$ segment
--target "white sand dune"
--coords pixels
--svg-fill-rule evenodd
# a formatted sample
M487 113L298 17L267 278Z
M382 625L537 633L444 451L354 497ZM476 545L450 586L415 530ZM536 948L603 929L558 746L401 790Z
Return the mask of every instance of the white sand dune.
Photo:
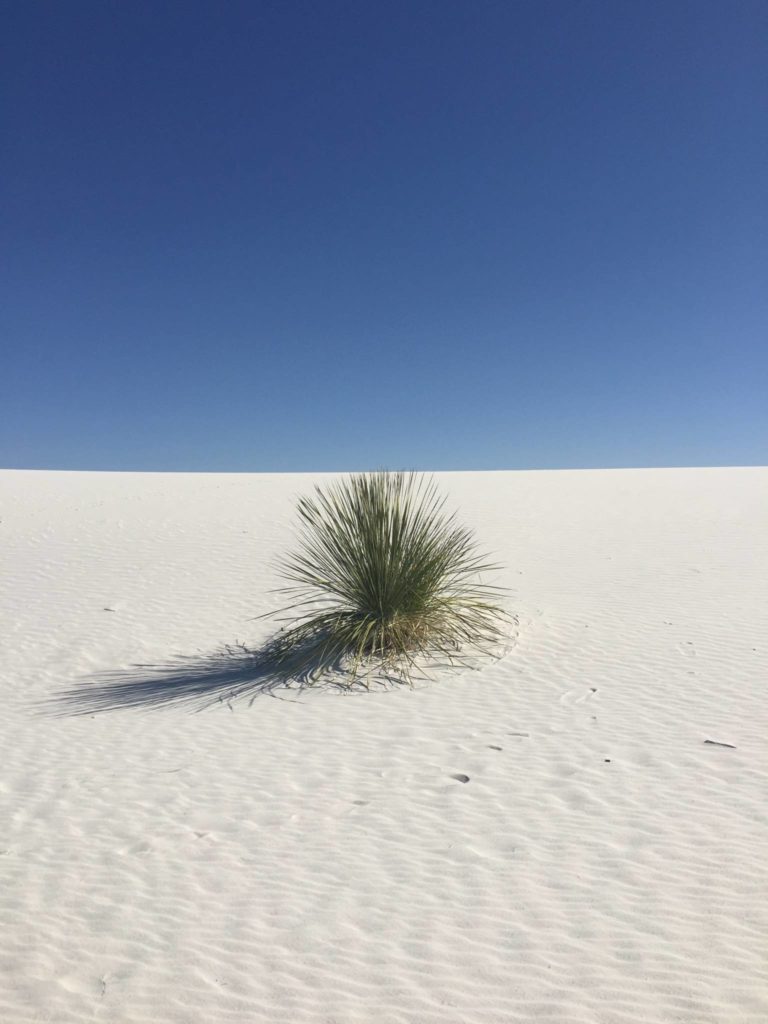
M521 618L517 644L504 658L477 671L455 670L418 689L355 695L318 691L220 703L199 714L177 704L76 715L41 713L37 704L79 685L152 676L135 664L168 665L182 655L190 672L225 643L263 640L270 625L250 618L280 605L270 561L290 543L293 501L319 477L301 476L0 472L3 637L0 661L0 1021L123 1024L673 1024L768 1022L768 760L767 753L768 469L686 469L438 474L438 481L486 547L505 563L510 607Z

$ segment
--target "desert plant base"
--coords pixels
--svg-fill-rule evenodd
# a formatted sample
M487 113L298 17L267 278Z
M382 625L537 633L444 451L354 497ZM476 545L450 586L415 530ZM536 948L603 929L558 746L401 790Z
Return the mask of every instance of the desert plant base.
M301 690L308 686L319 686L341 691L356 691L385 690L402 685L413 688L423 684L430 684L446 674L482 671L503 658L514 648L517 639L516 616L509 616L510 629L502 632L494 642L483 646L462 647L456 646L444 651L428 648L413 649L400 658L394 654L382 656L380 652L370 651L359 657L353 650L334 659L320 641L315 649L296 642L288 630L279 632L261 651L253 653L269 666L269 674L278 686Z

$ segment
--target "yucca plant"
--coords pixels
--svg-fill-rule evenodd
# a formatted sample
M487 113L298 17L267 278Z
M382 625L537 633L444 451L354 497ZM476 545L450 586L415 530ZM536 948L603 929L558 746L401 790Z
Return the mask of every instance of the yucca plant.
M490 650L503 638L506 615L498 603L500 588L481 582L480 574L500 568L484 561L470 532L444 511L445 499L439 496L434 481L419 474L381 471L354 475L299 500L299 550L278 562L279 573L290 585L281 589L294 598L286 610L298 614L290 626L281 630L268 647L276 665L285 675L312 681L329 671L341 670L349 682L368 681L372 670L411 683L414 670L423 663L443 656L454 662L466 649Z

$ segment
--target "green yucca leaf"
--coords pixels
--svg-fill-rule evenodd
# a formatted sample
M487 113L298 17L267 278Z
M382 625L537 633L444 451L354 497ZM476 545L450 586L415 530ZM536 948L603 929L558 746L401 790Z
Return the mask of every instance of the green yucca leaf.
M434 481L417 473L379 472L353 475L298 500L299 549L279 562L279 571L288 585L282 590L294 598L284 611L307 610L277 636L270 645L278 664L310 680L334 669L345 669L354 682L363 670L379 669L409 682L419 658L454 657L464 648L488 650L502 639L506 614L497 602L502 589L481 582L479 574L499 569L480 555L470 531L458 525L454 514L446 514Z

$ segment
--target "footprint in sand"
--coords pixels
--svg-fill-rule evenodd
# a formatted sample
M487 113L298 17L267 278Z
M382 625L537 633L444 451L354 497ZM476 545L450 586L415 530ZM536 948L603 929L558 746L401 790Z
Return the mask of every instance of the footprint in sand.
M597 687L589 687L578 691L574 689L566 692L559 698L559 702L563 705L567 706L579 704L591 700L597 691ZM573 695L578 693L578 697Z
M152 846L146 842L140 842L130 847L123 852L132 855L141 856L151 852Z

